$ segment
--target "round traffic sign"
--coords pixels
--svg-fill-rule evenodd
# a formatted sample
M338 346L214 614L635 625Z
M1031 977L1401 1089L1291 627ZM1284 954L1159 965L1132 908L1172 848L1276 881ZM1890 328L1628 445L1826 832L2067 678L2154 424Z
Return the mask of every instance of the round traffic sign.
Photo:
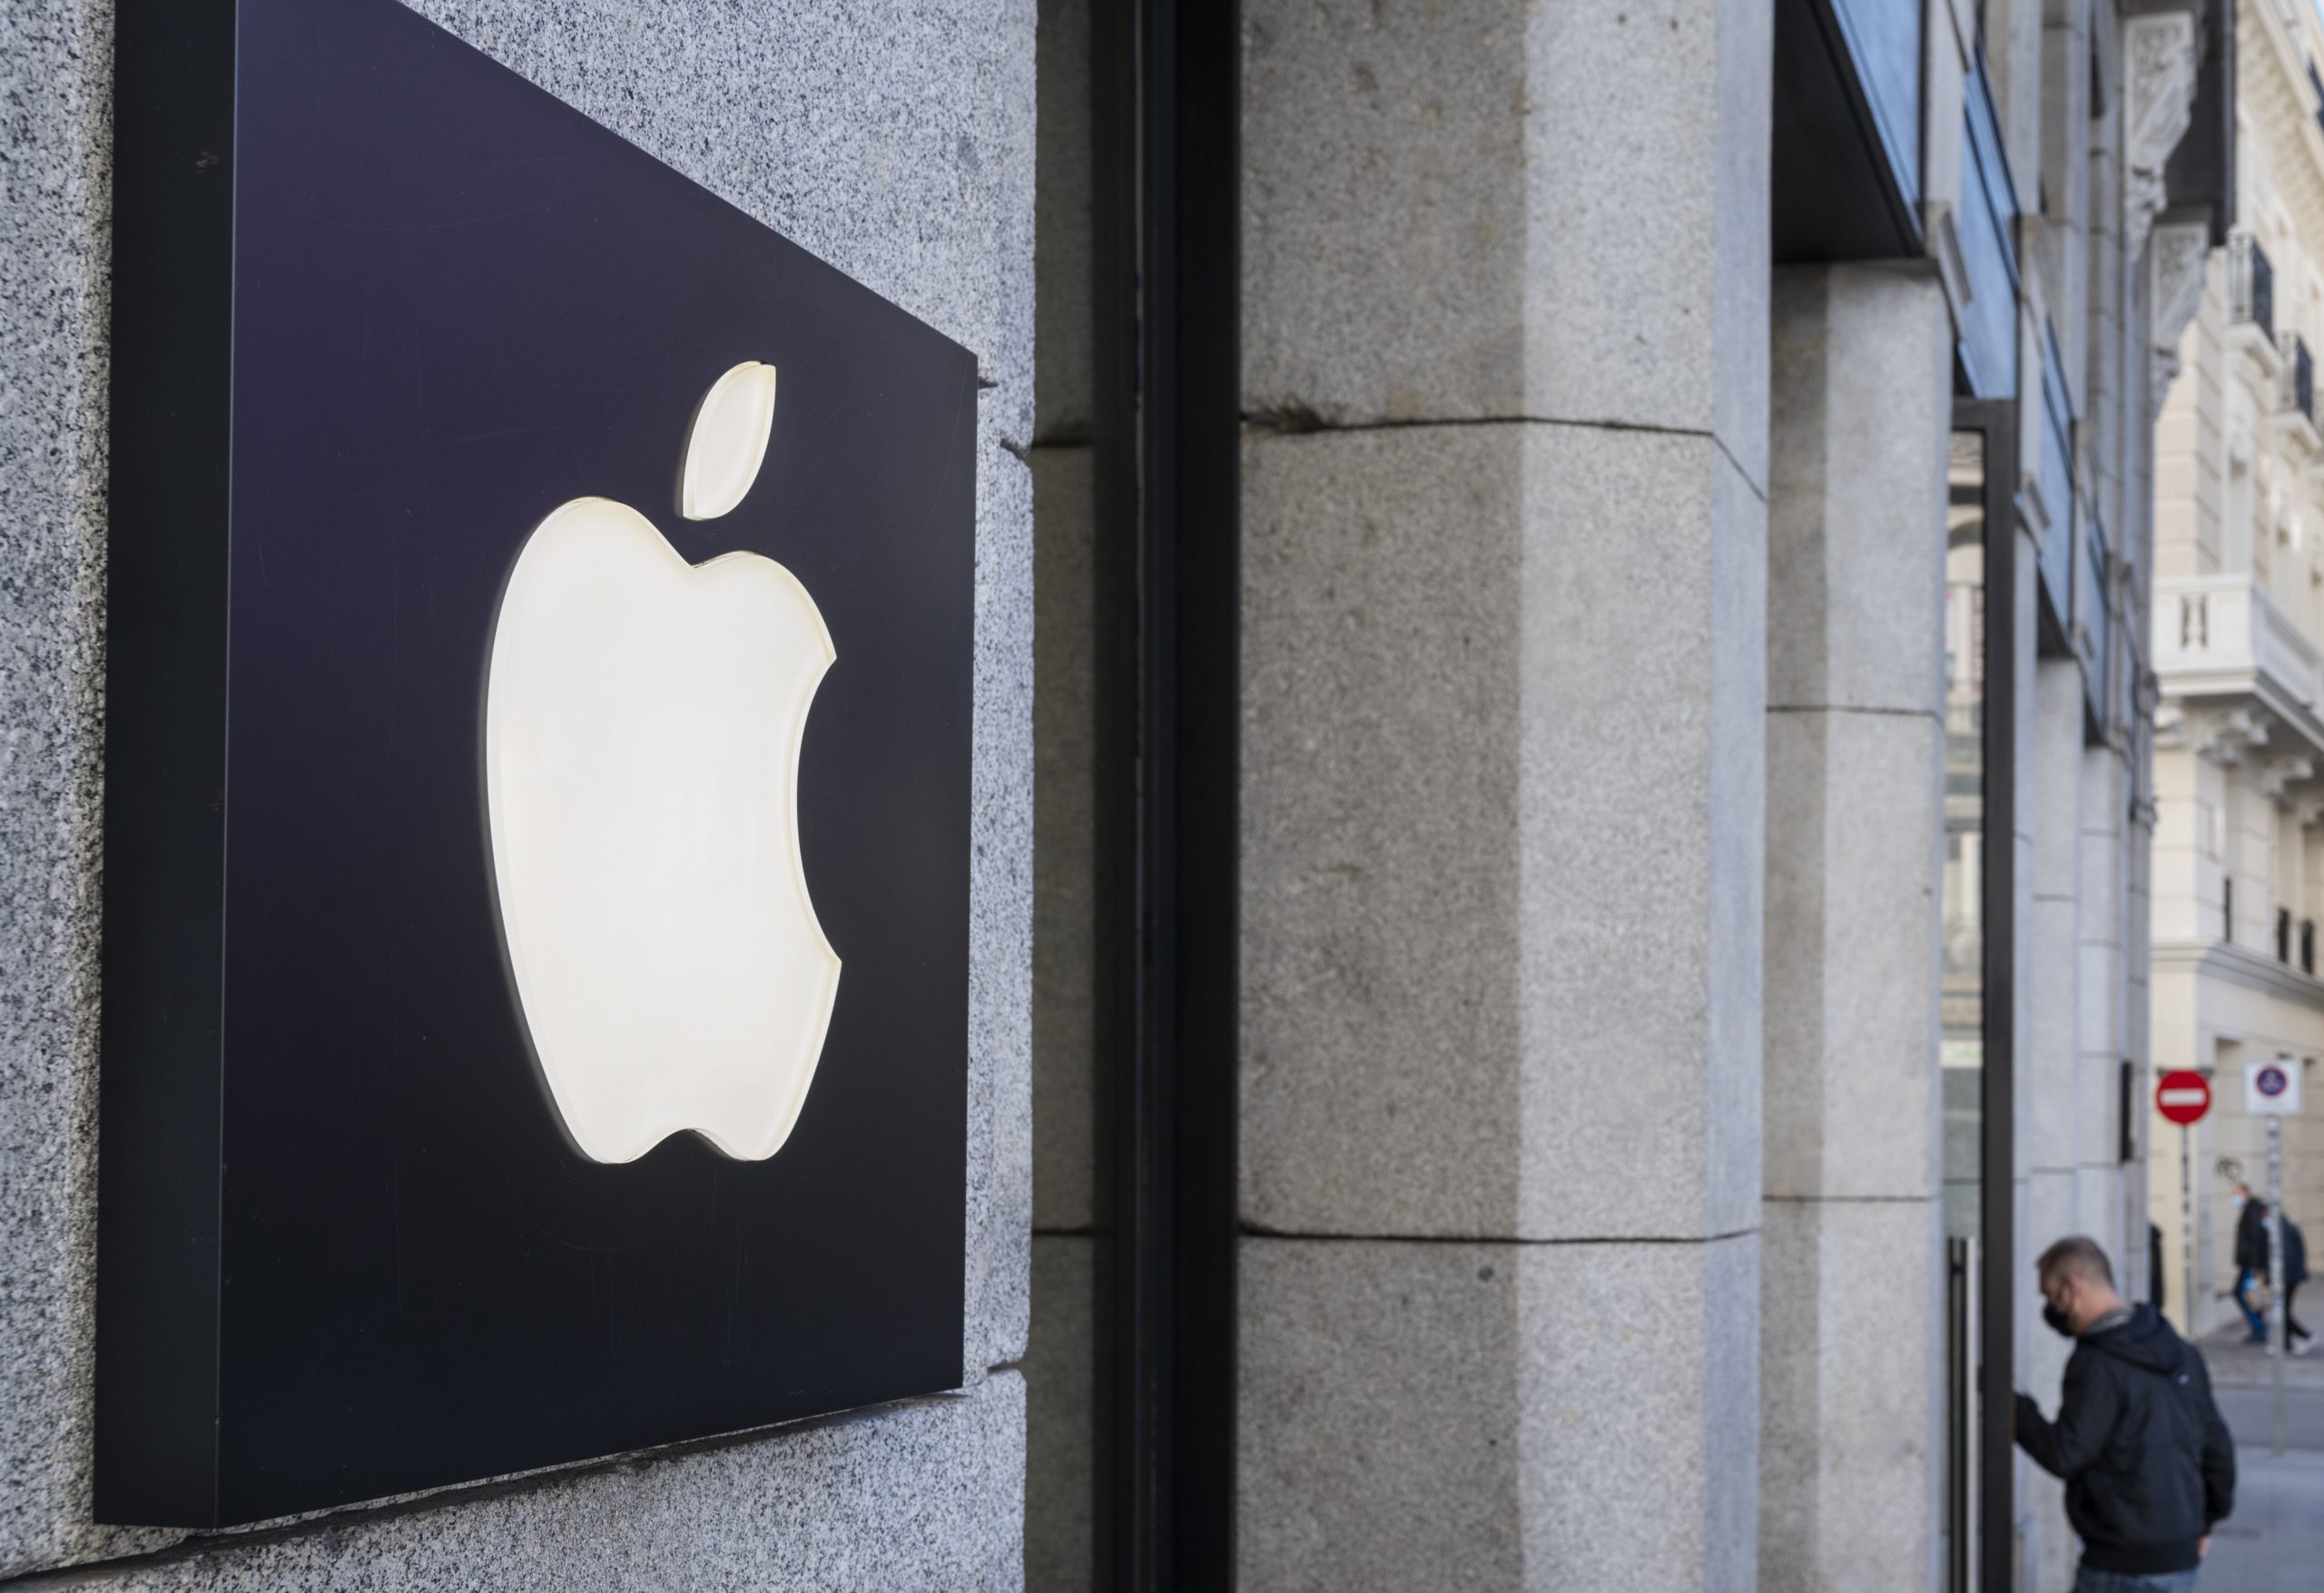
M2166 1119L2175 1124L2191 1125L2207 1115L2211 1104L2211 1091L2206 1079L2199 1073L2189 1070L2176 1070L2162 1075L2156 1087L2156 1109Z
M2289 1079L2285 1071L2280 1065L2269 1064L2259 1070L2254 1082L2256 1087L2261 1095L2271 1099L2282 1096L2289 1086Z

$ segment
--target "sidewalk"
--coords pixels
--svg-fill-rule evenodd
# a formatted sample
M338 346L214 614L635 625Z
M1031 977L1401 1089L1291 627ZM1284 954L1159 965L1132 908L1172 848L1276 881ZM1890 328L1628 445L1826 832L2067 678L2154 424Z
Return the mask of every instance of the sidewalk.
M2235 1514L2216 1533L2201 1582L2205 1593L2314 1593L2324 1582L2324 1351L2285 1362L2287 1453L2272 1454L2273 1402L2270 1362L2265 1351L2241 1344L2240 1328L2201 1342L2221 1409L2237 1440L2239 1480Z

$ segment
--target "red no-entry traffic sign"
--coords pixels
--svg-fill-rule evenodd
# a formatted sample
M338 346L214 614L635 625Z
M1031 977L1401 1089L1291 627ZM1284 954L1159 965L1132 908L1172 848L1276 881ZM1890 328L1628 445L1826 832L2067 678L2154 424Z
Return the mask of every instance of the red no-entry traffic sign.
M2184 1126L2197 1122L2208 1113L2211 1104L2211 1091L2208 1083L2200 1073L2187 1070L2178 1070L2164 1074L2158 1082L2156 1089L2157 1111L2169 1121Z

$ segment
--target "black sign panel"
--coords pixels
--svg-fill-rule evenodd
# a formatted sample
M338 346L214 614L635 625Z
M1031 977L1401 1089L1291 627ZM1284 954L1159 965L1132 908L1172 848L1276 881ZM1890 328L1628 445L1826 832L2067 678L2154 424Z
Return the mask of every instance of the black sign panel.
M961 1378L976 381L972 357L940 335L390 0L123 0L120 6L96 1472L100 1519L182 1525L235 1523L754 1426L957 1386ZM796 869L839 971L811 1083L778 1149L763 1155L766 1125L690 1124L625 1161L591 1146L546 1036L622 1076L607 1121L681 1087L704 1042L680 1017L728 988L790 989L733 926L671 917L667 899L608 916L606 875L652 895L656 859L707 845L681 805L592 857L586 826L534 858L534 983L504 910L512 817L490 788L487 674L519 554L554 513L606 499L682 579L775 564L803 590L833 654L794 742ZM659 676L671 640L615 605L591 620L611 656L660 636L567 731L637 739L634 758L535 768L555 807L639 771L719 811L729 762L694 724L712 687ZM688 519L680 476L722 374L773 366L773 411L753 480L730 512ZM746 651L766 634L706 603L699 631ZM587 912L606 922L599 960L566 967Z

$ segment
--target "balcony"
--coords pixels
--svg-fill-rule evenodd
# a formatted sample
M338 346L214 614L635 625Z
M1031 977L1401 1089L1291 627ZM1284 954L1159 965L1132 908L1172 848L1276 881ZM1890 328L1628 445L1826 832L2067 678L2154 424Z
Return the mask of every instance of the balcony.
M2230 324L2253 326L2270 346L2275 343L2272 268L2268 256L2255 237L2245 231L2230 236L2228 252L2228 288Z
M2312 746L2324 749L2324 655L2245 575L2226 575L2157 580L2152 608L2154 668L2166 695L2187 703L2228 707L2254 703L2297 730Z
M2283 356L2283 372L2279 383L2278 410L2305 421L2312 433L2317 424L2312 358L2304 340L2298 333L2285 332L2280 339Z

